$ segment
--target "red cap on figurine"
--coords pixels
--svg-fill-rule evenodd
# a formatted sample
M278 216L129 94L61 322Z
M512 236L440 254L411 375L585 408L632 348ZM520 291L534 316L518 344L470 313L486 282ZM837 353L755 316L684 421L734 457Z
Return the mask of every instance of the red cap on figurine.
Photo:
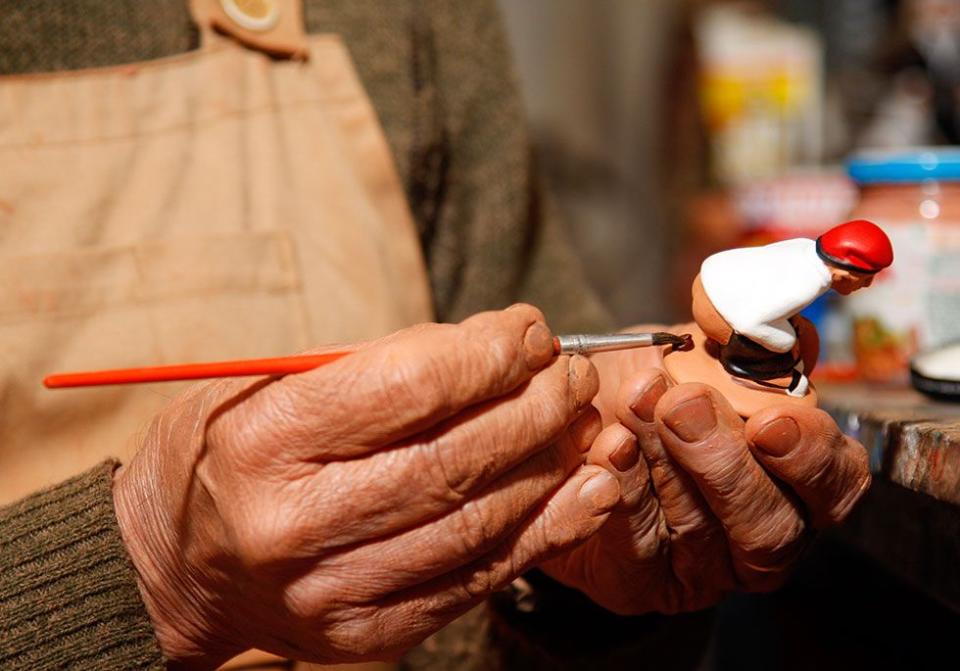
M816 252L826 263L842 269L860 273L873 274L891 265L893 261L893 248L887 235L875 224L866 220L855 220L834 227L817 238Z

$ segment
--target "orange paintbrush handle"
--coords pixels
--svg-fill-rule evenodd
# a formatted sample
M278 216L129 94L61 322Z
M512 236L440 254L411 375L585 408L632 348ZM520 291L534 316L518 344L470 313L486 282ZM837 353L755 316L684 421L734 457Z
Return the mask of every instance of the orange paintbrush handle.
M334 351L319 354L257 359L133 368L54 374L47 376L42 383L49 388L61 388L95 386L202 379L209 378L266 375L284 375L305 372L332 362L352 352L350 351Z

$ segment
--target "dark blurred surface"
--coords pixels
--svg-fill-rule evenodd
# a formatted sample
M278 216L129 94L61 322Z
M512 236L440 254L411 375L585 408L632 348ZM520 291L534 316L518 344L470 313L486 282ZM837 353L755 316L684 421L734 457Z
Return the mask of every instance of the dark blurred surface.
M793 671L816 669L823 671L954 668L956 656L954 635L960 625L960 617L879 567L863 555L834 540L824 540L816 545L789 584L779 592L768 595L735 595L719 607L714 643L707 669L744 671L755 669Z

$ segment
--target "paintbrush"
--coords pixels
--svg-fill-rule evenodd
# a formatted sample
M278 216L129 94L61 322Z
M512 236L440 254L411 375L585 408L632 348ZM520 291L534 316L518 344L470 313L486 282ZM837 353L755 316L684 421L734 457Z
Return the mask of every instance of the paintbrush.
M321 353L257 359L168 365L51 374L42 381L45 386L52 389L190 380L230 377L257 376L280 376L304 372L326 365L350 354L355 350L341 350ZM586 334L554 336L553 343L555 355L586 354L643 347L669 345L674 349L686 349L693 343L689 334L679 335L663 332L650 333Z

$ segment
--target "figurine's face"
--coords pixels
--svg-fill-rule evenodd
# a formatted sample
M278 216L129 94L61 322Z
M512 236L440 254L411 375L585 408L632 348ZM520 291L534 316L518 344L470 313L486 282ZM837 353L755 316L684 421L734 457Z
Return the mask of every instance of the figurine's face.
M831 269L832 280L831 285L834 290L843 295L848 295L861 288L868 287L872 284L874 278L874 274L859 273L836 268Z

